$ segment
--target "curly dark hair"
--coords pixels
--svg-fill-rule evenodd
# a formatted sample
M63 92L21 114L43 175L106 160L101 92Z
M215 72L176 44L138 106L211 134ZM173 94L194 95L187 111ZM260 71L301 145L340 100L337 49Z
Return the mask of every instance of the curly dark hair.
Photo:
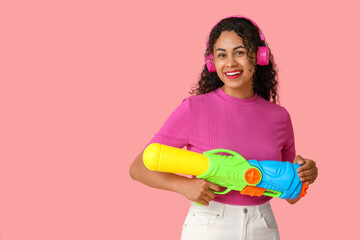
M206 56L212 53L213 55L213 46L223 31L235 31L243 40L244 45L247 51L247 56L250 61L256 63L256 54L259 46L266 46L265 42L261 41L258 28L248 19L236 17L230 17L222 20L213 28L209 36L208 43L204 56ZM272 102L277 103L278 101L277 87L278 89L277 70L271 50L269 49L270 58L269 59L269 64L264 66L259 65L255 65L255 69L253 77L253 85L254 93L256 93L265 99ZM200 76L200 78L196 86L191 89L190 94L195 95L201 95L215 90L224 85L218 76L216 72L209 72L205 64Z

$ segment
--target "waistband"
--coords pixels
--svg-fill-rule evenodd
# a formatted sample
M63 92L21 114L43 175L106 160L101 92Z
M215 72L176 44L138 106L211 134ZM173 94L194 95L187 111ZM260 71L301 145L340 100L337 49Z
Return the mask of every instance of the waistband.
M235 215L242 215L255 216L259 217L264 213L272 210L271 206L269 201L263 204L259 205L252 205L248 206L234 205L226 204L213 201L211 201L208 206L200 206L194 203L191 204L189 212L190 211L199 211L204 212L204 211L215 214L222 217L226 216Z

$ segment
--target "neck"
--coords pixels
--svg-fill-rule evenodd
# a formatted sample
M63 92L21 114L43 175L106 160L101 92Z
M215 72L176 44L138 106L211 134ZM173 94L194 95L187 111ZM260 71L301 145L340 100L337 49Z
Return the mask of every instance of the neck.
M252 87L244 90L245 89L237 89L226 87L225 85L220 88L225 92L225 93L233 97L244 99L251 98L255 95Z

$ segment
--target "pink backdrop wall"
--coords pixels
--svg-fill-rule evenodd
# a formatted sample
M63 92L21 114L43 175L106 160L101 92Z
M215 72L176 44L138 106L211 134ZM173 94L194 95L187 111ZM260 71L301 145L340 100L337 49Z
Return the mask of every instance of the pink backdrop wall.
M234 14L246 15L256 21L262 29L273 52L279 69L281 103L291 114L295 131L297 152L305 157L316 160L320 174L317 182L311 186L308 196L293 206L278 198L272 201L280 229L282 239L323 239L353 239L357 231L354 218L359 214L357 178L359 140L358 59L359 53L357 24L360 20L355 1L343 0L340 4L327 1L246 1L131 1L125 3L117 1L19 1L13 0L0 3L0 230L0 240L34 239L39 240L88 239L178 239L189 202L181 195L149 188L130 179L127 168L171 112L182 100L196 81L203 65L203 54L206 38L212 26L221 18Z

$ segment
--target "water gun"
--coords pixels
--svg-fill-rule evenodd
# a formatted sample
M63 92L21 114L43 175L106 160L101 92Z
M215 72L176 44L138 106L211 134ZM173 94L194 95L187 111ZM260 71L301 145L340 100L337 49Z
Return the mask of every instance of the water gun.
M262 195L284 199L294 199L305 196L308 188L308 185L300 181L296 170L301 166L295 163L276 161L267 161L247 160L238 153L227 149L215 149L207 151L202 154L157 143L152 143L144 151L143 156L143 160L146 167L153 171L167 172L188 175L194 175L198 178L204 179L226 188L224 191L219 192L213 191L217 194L225 194L233 190L239 191L242 194L252 196L262 196ZM229 153L230 155L218 154L220 153Z

